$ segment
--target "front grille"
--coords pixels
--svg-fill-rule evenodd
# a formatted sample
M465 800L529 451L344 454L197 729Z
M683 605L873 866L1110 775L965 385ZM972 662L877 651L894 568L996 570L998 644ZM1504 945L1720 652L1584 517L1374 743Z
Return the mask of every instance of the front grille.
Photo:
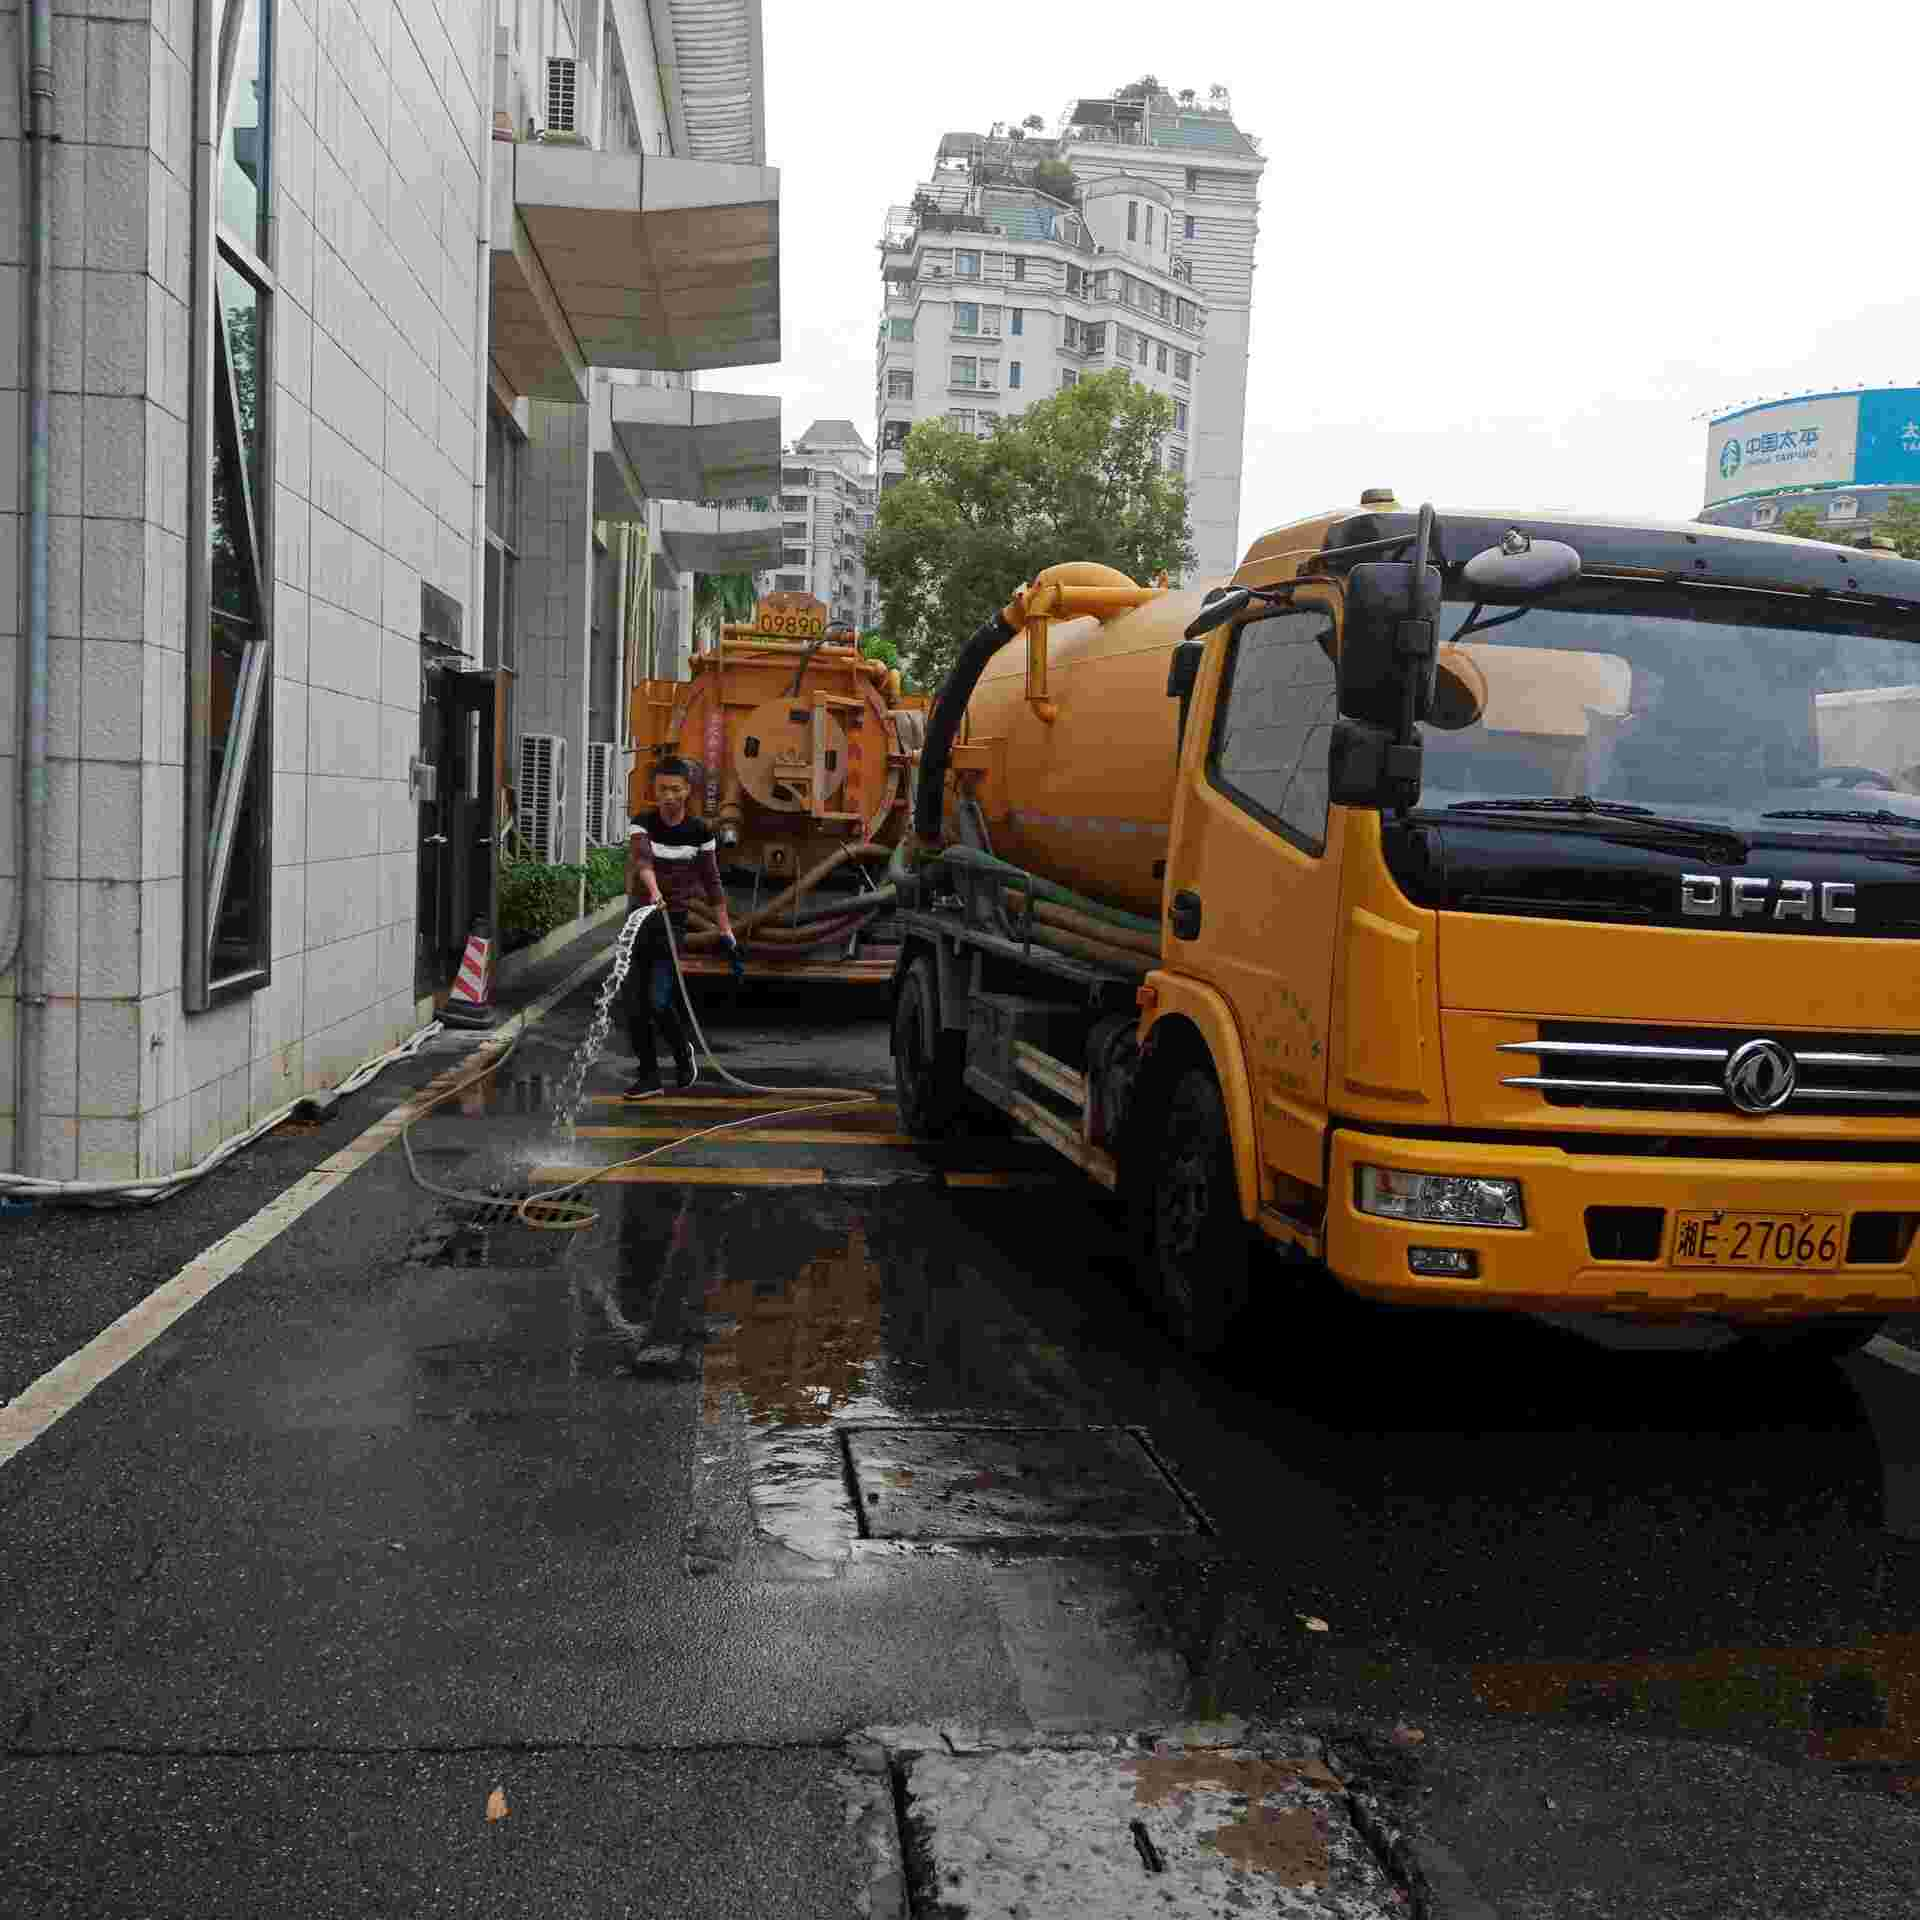
M1793 1056L1796 1077L1793 1091L1777 1112L1793 1116L1920 1116L1920 1038L1867 1033L1805 1035L1695 1028L1632 1028L1613 1024L1545 1021L1535 1041L1502 1043L1501 1054L1533 1056L1539 1071L1503 1077L1502 1085L1539 1089L1550 1107L1729 1113L1739 1111L1727 1091L1724 1076L1730 1056L1749 1040L1773 1039Z

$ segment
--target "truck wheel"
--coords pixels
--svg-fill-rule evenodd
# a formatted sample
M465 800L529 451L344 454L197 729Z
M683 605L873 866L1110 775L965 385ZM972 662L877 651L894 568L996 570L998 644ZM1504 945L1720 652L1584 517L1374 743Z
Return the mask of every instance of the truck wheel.
M923 956L914 960L906 972L893 1011L892 1045L898 1110L906 1131L919 1138L938 1140L951 1132L964 1104L964 1034L943 1031L939 1026L937 991L931 962ZM931 1052L925 1039L929 1030L934 1036Z
M1755 1357L1813 1363L1843 1359L1858 1351L1882 1329L1883 1318L1870 1316L1838 1316L1741 1330L1737 1351Z
M1180 1344L1196 1356L1215 1353L1224 1346L1247 1300L1251 1243L1241 1216L1229 1126L1222 1098L1211 1071L1190 1066L1174 1079L1145 1192L1145 1254L1150 1282Z

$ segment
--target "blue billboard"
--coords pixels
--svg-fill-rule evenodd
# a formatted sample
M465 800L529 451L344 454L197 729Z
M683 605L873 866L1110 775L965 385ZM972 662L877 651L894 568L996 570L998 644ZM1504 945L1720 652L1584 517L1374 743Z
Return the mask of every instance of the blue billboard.
M1920 389L1881 389L1860 394L1854 482L1861 485L1912 485L1920 489Z

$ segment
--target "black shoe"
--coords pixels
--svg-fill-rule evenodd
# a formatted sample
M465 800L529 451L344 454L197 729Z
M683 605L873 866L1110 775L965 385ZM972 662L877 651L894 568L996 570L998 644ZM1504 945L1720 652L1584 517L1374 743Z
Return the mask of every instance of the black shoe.
M697 1068L692 1051L688 1049L685 1053L676 1057L677 1086L683 1090L692 1086L697 1078Z
M624 1091L622 1099L636 1100L659 1094L664 1090L657 1072L642 1072L637 1074Z

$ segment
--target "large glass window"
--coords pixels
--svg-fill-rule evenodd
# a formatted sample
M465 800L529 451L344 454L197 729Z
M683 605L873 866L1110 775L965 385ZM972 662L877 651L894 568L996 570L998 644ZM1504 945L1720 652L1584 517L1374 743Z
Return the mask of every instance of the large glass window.
M196 361L198 390L193 397L197 539L205 539L204 570L196 566L188 637L189 717L184 991L190 1009L267 983L271 951L270 796L272 685L271 405L272 269L269 258L272 53L270 0L225 0L216 47L218 146L214 205L200 209L200 303L213 337Z
M490 399L488 419L486 494L487 543L482 666L503 672L504 689L501 713L503 739L518 738L514 728L514 674L517 668L517 596L524 452L524 443L511 417Z

